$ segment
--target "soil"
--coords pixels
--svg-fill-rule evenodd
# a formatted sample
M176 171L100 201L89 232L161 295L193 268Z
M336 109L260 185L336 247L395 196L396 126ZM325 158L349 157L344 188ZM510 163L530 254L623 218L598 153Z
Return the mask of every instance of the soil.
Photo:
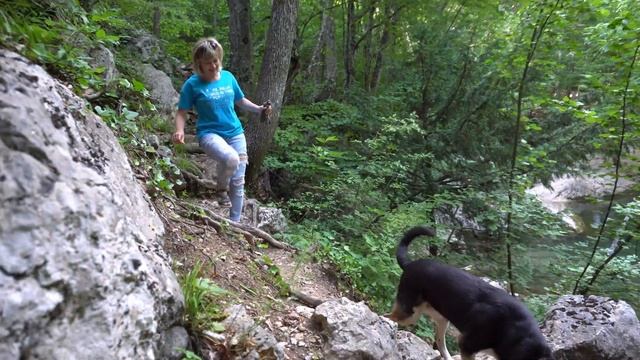
M190 271L198 261L204 266L202 276L231 293L220 300L219 308L225 308L237 304L243 304L256 323L271 331L277 340L284 344L285 357L289 359L321 359L321 340L310 319L313 310L310 306L317 305L317 302L344 296L337 286L336 278L327 264L313 261L310 256L295 252L266 246L266 244L233 232L223 224L221 233L197 216L190 216L185 200L158 197L153 201L166 227L165 249L171 257L178 276L182 276ZM232 348L222 339L214 346L202 340L204 334L191 328L191 336L197 353L204 359L234 359L240 351ZM223 216L228 215L228 208L220 207L210 199L211 194L202 194L197 198L188 199L193 205L205 208ZM302 301L290 293L302 294L307 301ZM287 294L287 287L292 291Z

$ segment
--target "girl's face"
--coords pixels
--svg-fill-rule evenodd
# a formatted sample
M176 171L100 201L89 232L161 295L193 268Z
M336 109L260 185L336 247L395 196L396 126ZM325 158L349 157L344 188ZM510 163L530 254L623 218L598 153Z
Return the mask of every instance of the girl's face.
M221 64L219 59L213 58L209 58L211 59L206 59L200 60L200 64L201 76L205 79L210 81L212 80L216 80L219 78L219 74L221 70Z

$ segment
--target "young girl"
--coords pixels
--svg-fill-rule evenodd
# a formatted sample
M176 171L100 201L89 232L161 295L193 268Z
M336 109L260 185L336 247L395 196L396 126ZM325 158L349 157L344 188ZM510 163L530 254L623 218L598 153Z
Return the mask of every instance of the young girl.
M246 141L241 123L234 109L234 104L247 111L258 113L264 112L268 115L271 111L271 105L258 106L245 97L232 73L222 69L223 49L215 38L205 38L198 41L193 48L193 65L195 74L186 80L181 90L175 121L176 130L172 138L175 143L184 143L184 128L187 111L195 107L198 116L196 127L196 134L201 148L210 156L217 161L217 181L220 203L228 206L230 199L231 207L229 217L232 221L239 222L243 205L245 169L248 162Z

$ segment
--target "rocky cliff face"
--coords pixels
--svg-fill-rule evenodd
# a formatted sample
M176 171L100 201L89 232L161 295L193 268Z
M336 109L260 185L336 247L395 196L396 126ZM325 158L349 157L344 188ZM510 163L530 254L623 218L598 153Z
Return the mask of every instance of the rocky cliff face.
M181 291L162 248L163 225L133 175L125 154L112 133L99 118L87 109L87 105L60 82L51 78L42 68L11 52L0 49L0 359L142 359L165 358L169 355L160 351L164 335L180 317L183 305Z

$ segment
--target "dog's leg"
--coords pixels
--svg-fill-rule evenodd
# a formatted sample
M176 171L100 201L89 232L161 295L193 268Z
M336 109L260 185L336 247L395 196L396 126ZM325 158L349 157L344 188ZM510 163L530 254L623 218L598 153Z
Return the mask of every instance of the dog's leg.
M446 345L446 341L445 337L447 328L449 323L447 319L441 316L434 320L436 324L436 343L439 351L443 360L453 360L450 354L447 349Z
M448 320L436 310L427 303L424 303L418 311L428 315L435 323L436 331L436 344L439 351L443 360L453 360L453 359L447 349L446 345L446 341L445 337L447 328L449 324Z

